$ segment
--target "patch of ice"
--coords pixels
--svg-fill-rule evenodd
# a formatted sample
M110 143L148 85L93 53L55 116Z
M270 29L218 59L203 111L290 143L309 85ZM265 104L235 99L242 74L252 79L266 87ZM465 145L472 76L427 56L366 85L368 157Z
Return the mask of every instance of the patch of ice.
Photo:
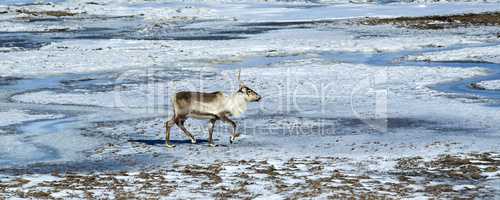
M63 190L56 192L50 194L50 196L54 198L67 199L71 196L72 198L79 197L85 192L81 191L78 191L66 189L63 189Z
M453 188L452 189L456 191L467 190L475 189L478 186L472 185L453 185Z
M43 182L49 182L61 180L61 178L48 174L33 174L35 175L30 175L22 176L22 178L23 178L30 181L30 182L24 185L23 184L23 188L29 188L37 185Z
M422 7L418 4L385 4L381 5L373 4L368 5L364 4L338 4L314 7L306 9L293 8L285 8L279 5L266 3L262 4L248 3L235 3L231 4L208 4L216 8L216 12L221 16L228 18L235 18L241 21L296 21L326 19L341 19L365 17L387 17L410 16L443 15L447 15L457 13L494 11L499 9L500 5L484 3L476 3L472 4L468 3L426 4L426 7Z
M4 52L15 51L21 50L21 48L17 47L0 47L0 52Z
M495 46L479 47L469 47L461 49L456 50L442 51L426 53L422 54L424 55L410 56L408 58L409 60L426 61L470 61L483 62L500 63L500 44Z
M5 21L1 21L0 24L0 31L3 32L51 32L68 31L72 31L81 30L82 28L83 27L72 25L48 25L44 24L28 23L17 22Z
M373 68L367 65L345 64L322 62L315 59L307 59L294 62L275 65L274 67L263 72L258 70L244 70L245 77L260 77L261 80L246 79L256 83L251 86L259 89L259 92L266 93L280 92L275 90L280 88L267 87L268 83L276 81L274 77L280 74L292 78L293 87L298 87L297 90L287 95L304 97L311 94L302 88L307 86L303 82L307 80L315 80L307 84L319 84L331 78L331 76L341 76L349 74L364 74L368 76L379 74L387 76L389 80L379 87L388 87L392 93L399 93L407 91L415 91L417 89L423 92L427 92L430 90L425 86L444 81L449 81L454 80L460 77L466 77L483 75L487 72L480 68L470 68L466 69L456 68L416 67L396 67L381 69ZM41 91L21 94L12 97L12 99L21 102L47 104L67 104L90 105L125 109L129 110L162 107L170 104L170 97L172 92L183 90L196 88L199 83L199 79L188 79L176 85L169 83L164 83L129 85L125 90L119 87L114 90L107 92L89 92L59 93L52 91ZM204 80L204 86L227 86L226 81L221 76L214 80ZM355 88L351 87L346 87L327 91L331 92L335 91L336 95L340 94L347 95ZM293 117L282 121L275 121L276 125L293 122ZM289 74L282 74L288 71L283 69L293 67L293 71L288 70ZM315 122L311 121L306 124L313 126L319 122ZM354 84L347 80L339 80L346 84ZM217 90L215 88L207 87L207 91ZM267 104L273 108L276 104ZM234 74L234 72L221 72L224 73ZM310 101L314 101L318 99L310 99Z
M5 126L22 123L24 122L43 119L54 119L63 117L63 115L43 114L31 114L26 111L22 110L12 109L10 110L4 111L0 111L0 116L2 116L2 118L0 121L0 126Z
M449 35L446 40L442 40L442 36L423 35L405 36L396 36L388 38L368 39L360 39L346 30L330 31L308 30L282 30L258 35L245 39L238 40L208 41L170 41L132 40L113 39L109 40L69 40L53 43L38 50L9 52L0 52L0 56L6 59L0 60L0 69L5 75L16 76L27 76L69 73L80 73L134 69L155 66L174 68L194 66L201 67L206 66L211 67L221 60L238 60L249 56L264 55L268 52L285 52L289 55L321 51L375 52L410 50L425 48L432 46L444 46L460 44L480 43L481 37L471 38L460 36ZM196 65L192 63L201 60L207 61Z
M490 90L500 90L500 80L489 80L487 81L483 81L476 83L474 83L474 86L481 89Z
M487 178L488 179L497 179L500 175L500 171L495 171L497 172L485 172L481 173L481 176L483 176Z
M363 0L350 1L346 0L325 0L314 3L304 0L294 1L268 0L264 1L214 0L199 1L187 5L185 1L171 1L167 2L161 1L152 2L148 1L124 1L92 0L78 1L72 0L39 5L23 5L21 9L34 12L47 11L65 11L75 13L79 15L122 16L142 16L146 19L156 21L186 19L184 20L199 19L236 19L242 21L287 21L321 19L332 19L362 17L391 17L404 16L443 15L457 13L494 11L499 9L500 5L481 2L470 3L458 2L443 4L428 4L424 7L419 4L406 4L402 3L388 4L372 4L373 1ZM14 19L20 17L38 18L38 17L22 13L10 12L6 14L0 14L0 19ZM423 3L434 2L421 0L416 2ZM299 8L301 6L311 6L307 9ZM360 4L370 2L370 5Z

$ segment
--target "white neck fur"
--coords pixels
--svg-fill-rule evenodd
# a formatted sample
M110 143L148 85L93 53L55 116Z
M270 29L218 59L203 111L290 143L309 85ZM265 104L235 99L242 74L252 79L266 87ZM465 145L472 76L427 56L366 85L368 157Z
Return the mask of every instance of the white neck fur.
M228 111L233 115L236 116L240 116L247 108L247 102L245 99L244 94L242 94L238 92L226 98L225 106Z

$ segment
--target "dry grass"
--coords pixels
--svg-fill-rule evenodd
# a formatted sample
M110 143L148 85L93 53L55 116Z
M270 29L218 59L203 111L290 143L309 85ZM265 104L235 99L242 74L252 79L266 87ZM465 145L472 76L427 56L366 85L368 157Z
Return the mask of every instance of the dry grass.
M29 178L22 179L14 177L9 181L0 183L0 199L13 197L39 199L53 199L52 194L63 190L70 191L69 197L95 199L103 198L130 199L155 199L176 194L193 194L207 196L218 199L251 199L257 197L263 197L262 191L278 195L286 199L308 199L312 198L343 199L349 198L360 199L397 199L411 197L416 194L433 198L490 198L493 191L489 188L480 186L472 188L460 189L454 189L454 184L481 185L488 180L481 174L496 172L500 164L500 155L484 153L482 154L456 155L444 155L431 160L426 160L420 157L402 158L398 160L394 170L382 172L373 171L367 172L354 168L350 170L343 170L335 166L339 163L346 163L350 160L333 157L296 158L285 161L273 162L249 160L216 161L210 164L188 165L175 165L166 170L152 170L135 172L115 172L92 174L67 174L53 173L59 180L41 182L29 187L22 187L30 182Z
M412 17L382 18L369 18L361 21L358 23L365 25L376 25L387 24L394 25L400 27L420 29L441 29L461 27L478 26L500 26L500 12L485 12L487 13L467 14L456 15L436 16Z
M399 159L394 174L400 175L399 181L404 183L424 186L424 191L416 191L440 198L489 198L487 189L481 186L460 191L453 190L453 183L477 185L482 182L486 182L487 178L483 174L497 171L498 166L500 166L500 156L489 153L484 153L480 154L458 155L443 155L433 160L427 161L419 157L407 158ZM440 183L438 184L430 184L432 183Z
M28 10L20 9L15 11L18 13L26 14L30 15L35 16L42 16L61 17L65 17L78 15L80 13L76 13L68 11L61 10L47 11L34 11Z

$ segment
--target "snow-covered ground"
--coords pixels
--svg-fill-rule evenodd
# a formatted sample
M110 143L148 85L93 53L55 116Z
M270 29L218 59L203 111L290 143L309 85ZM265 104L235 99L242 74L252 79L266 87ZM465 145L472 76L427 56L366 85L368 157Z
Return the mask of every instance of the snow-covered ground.
M159 194L167 198L203 198L208 195L214 198L329 198L365 197L382 198L463 197L496 198L500 196L498 169L500 117L497 106L484 106L498 101L494 98L497 81L479 81L475 84L491 90L492 96L463 95L460 91L436 91L437 85L496 76L499 50L498 26L466 27L437 30L420 30L382 25L368 26L355 23L363 17L419 16L500 10L499 3L460 2L428 4L412 3L370 4L290 2L204 1L200 2L168 1L68 1L48 4L0 5L0 144L0 197L41 198L147 198ZM175 127L171 139L177 148L166 149L164 123L171 113L170 95L181 90L223 91L228 94L237 90L236 73L241 69L241 79L264 98L261 102L250 104L247 112L236 120L242 135L236 143L229 144L229 128L219 121L215 131L216 148L208 148L206 121L188 120L186 125L199 141L193 144Z
M479 87L480 89L491 90L500 90L500 80L491 80L487 81L483 81L476 83L475 82L475 86Z
M410 198L415 199L428 198L427 193L439 194L439 198L491 198L495 188L488 187L488 183L493 184L499 173L495 172L499 155L486 153L454 156L442 156L433 160L425 160L419 157L415 157L398 160L396 168L388 176L376 171L363 172L363 163L351 163L349 170L344 169L349 159L336 157L293 158L286 160L239 160L217 161L210 164L194 164L190 165L174 164L172 168L125 172L112 172L81 174L65 174L55 173L48 175L25 175L17 177L9 176L0 177L3 190L7 197L13 197L12 192L29 197L40 198L150 198L160 196L165 199L204 198L254 198L258 199L311 198L331 198L368 197L376 199L393 199ZM449 181L462 182L450 186ZM414 175L421 173L425 176ZM466 167L456 168L461 165Z
M4 111L0 111L0 115L2 116L2 120L0 122L0 127L2 126L6 126L23 123L24 122L37 120L48 119L54 119L63 117L62 115L54 114L56 115L50 114L31 114L24 110L11 109Z
M409 56L409 60L428 61L441 61L445 62L454 61L459 61L465 62L469 61L480 62L487 62L496 63L500 64L500 45L493 45L495 46L475 47L465 48L454 50L425 53L423 55Z
M445 47L454 45L469 44L477 44L490 38L483 36L464 36L448 35L446 40L442 40L443 36L426 34L416 35L404 35L392 37L385 37L374 40L370 38L357 38L346 30L335 31L313 30L283 30L255 36L245 39L216 41L218 40L190 40L184 41L130 40L117 39L105 40L69 40L52 43L37 50L31 51L16 51L0 53L1 56L8 59L0 60L0 69L8 76L30 76L66 73L82 73L145 68L157 66L176 68L196 66L212 66L225 60L237 61L249 56L260 55L270 52L285 55L301 54L317 51L376 52L415 50L433 46ZM192 64L193 60L206 60L206 62Z

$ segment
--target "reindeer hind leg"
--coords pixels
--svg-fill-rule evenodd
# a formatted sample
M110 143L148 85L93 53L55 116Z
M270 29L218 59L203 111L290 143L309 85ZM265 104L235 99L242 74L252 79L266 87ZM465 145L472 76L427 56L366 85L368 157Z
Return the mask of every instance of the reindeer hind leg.
M217 146L213 143L213 131L215 124L215 122L218 120L216 119L211 119L209 120L208 129L209 134L208 139L208 145L211 147L213 147Z
M175 116L173 117L165 123L166 135L166 147L171 148L175 147L175 145L172 145L170 142L170 137L171 129L175 123Z

